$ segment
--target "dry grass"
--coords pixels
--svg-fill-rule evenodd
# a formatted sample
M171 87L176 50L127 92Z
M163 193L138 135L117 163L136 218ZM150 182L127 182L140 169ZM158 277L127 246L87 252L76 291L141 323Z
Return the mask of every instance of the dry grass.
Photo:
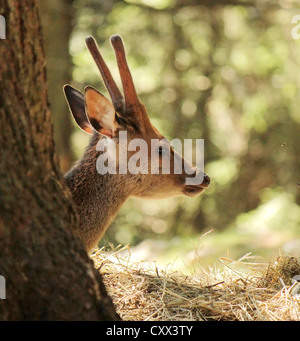
M282 255L269 264L254 262L252 257L248 255L237 261L222 258L223 269L211 268L190 276L186 276L169 269L158 269L154 263L133 263L127 258L121 260L118 256L119 249L109 253L98 251L91 256L97 269L101 272L108 291L113 300L117 310L122 319L126 321L199 321L207 320L240 321L281 321L300 320L300 297L297 293L299 284L292 281L293 276L300 274L300 260L296 258Z

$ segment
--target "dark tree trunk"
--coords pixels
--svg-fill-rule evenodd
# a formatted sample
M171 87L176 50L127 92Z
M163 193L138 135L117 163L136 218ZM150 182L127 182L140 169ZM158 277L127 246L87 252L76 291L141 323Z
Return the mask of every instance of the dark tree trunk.
M0 300L0 320L114 320L118 318L103 285L99 274L94 270L93 265L80 242L68 231L68 227L76 225L78 221L74 206L65 185L54 154L53 137L50 113L47 99L46 72L38 7L36 0L0 0L1 13L7 20L7 39L0 42L0 78L1 82L0 99L0 151L1 155L0 170L0 274L6 278L6 300Z

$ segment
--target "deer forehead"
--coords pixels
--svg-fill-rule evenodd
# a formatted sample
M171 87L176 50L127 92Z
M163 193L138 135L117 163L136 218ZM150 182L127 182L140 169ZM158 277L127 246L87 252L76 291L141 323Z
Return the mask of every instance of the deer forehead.
M152 140L161 140L166 139L153 125L149 126L143 131L142 132L138 131L139 132L134 131L133 133L129 133L128 136L128 141L138 138L143 140L148 144L150 145Z

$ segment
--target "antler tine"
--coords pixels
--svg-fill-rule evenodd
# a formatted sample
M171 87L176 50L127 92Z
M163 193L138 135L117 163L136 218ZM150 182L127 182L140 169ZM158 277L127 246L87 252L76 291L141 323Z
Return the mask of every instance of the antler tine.
M134 106L139 103L140 103L137 95L131 74L127 63L125 49L121 36L117 35L113 35L110 39L115 52L116 57L119 70L123 88L125 99L125 106L126 108Z
M101 74L106 87L109 93L112 100L113 104L117 111L123 107L123 96L119 90L112 76L110 71L107 66L100 53L99 49L95 40L92 36L88 36L85 40L88 48Z

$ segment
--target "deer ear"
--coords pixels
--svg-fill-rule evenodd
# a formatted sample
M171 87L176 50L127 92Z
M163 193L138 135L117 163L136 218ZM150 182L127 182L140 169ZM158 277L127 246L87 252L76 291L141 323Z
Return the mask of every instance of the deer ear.
M64 86L64 93L71 113L77 124L81 129L89 134L92 134L93 132L92 126L91 126L89 121L86 115L85 108L85 103L84 94L67 84L67 85Z
M90 123L95 130L101 134L111 138L115 136L118 129L118 125L116 121L116 116L115 109L108 99L92 87L88 86L85 89L85 97L86 113L88 117Z

